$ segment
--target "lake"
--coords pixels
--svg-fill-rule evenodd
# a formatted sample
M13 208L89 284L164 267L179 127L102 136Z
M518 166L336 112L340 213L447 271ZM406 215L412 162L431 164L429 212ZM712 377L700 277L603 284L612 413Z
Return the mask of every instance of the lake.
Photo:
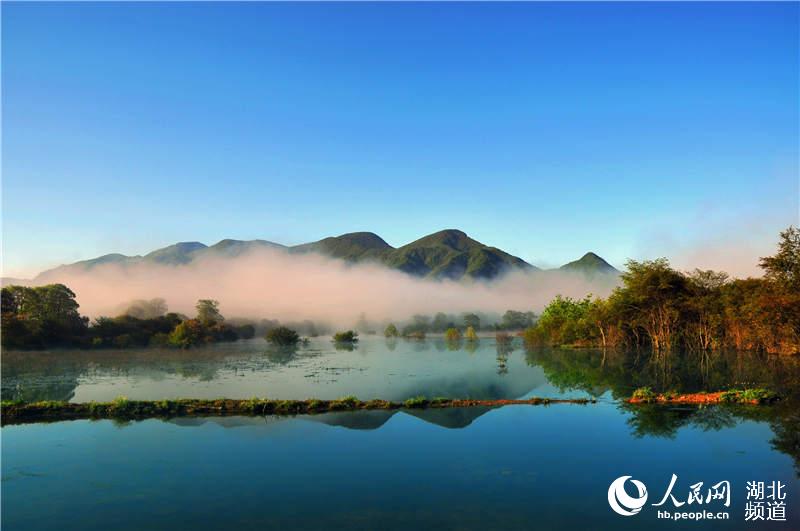
M594 396L598 404L337 413L294 417L187 418L133 422L77 421L2 427L2 512L4 529L210 529L246 527L280 529L639 529L680 529L687 526L702 529L800 529L800 418L797 406L798 359L727 353L702 356L685 353L658 357L637 353L508 349L485 337L478 345L448 344L438 338L414 343L366 336L354 350L337 350L326 337L294 350L272 349L259 339L189 351L149 350L3 353L2 398L33 400L109 400L121 395L139 399L236 397L333 398L349 395L398 400L420 395L483 398ZM788 399L774 407L629 407L619 400L641 385L684 391L761 385L780 390ZM782 482L787 523L745 521L747 481ZM639 515L617 516L608 505L608 488L613 479L628 475L646 484L649 499ZM730 507L717 500L686 505L691 486L702 482L702 492L721 481L730 481ZM657 510L727 512L728 519L683 523L657 518ZM663 497L673 474L677 475L673 493L682 505L651 506Z

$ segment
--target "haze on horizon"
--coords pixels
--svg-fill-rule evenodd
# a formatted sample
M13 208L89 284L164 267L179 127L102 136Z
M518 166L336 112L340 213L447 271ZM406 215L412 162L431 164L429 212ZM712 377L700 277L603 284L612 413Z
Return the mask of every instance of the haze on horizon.
M737 276L758 274L757 259L773 252L779 231L800 218L798 3L512 4L225 4L13 3L2 6L3 159L2 166L3 276L30 277L49 267L111 253L140 254L180 241L215 242L225 238L264 239L290 245L354 231L374 231L395 247L449 226L543 268L557 266L593 250L620 269L627 258L669 257L677 268L719 268Z

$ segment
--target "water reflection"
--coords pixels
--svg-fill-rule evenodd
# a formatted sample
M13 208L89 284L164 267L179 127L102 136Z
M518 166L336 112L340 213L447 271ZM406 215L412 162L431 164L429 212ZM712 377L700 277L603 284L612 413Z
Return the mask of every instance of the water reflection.
M335 398L353 394L363 399L382 398L399 401L414 396L450 396L492 399L531 396L592 396L604 401L628 397L635 388L648 386L657 391L689 392L737 387L765 387L776 390L787 398L773 407L697 407L629 406L620 401L614 405L626 419L631 434L636 437L674 438L685 428L713 431L734 429L739 422L750 420L768 424L773 432L772 447L800 461L800 359L735 352L697 354L677 352L658 357L642 352L543 349L526 351L518 340L499 343L487 337L479 341L447 341L439 337L424 341L367 337L345 349L325 338L314 339L310 344L289 348L270 347L263 341L244 342L188 351L164 350L5 352L2 361L2 395L4 399L39 400L110 400L119 395L142 399L193 397L199 398L269 396L279 398ZM354 429L378 429L399 412L378 411L321 415L309 418L314 421ZM489 410L465 409L412 411L408 414L445 428L464 428ZM190 423L196 421L181 419L175 423Z

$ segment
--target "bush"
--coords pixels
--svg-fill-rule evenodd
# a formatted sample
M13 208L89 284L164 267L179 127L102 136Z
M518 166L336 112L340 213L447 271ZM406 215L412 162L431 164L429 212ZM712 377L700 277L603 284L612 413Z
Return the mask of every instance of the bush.
M428 404L428 400L423 396L416 396L418 397L413 397L406 400L404 402L405 407L410 408L419 408L423 407Z
M655 401L656 395L650 387L640 387L634 391L632 397L635 399L640 400L644 402L651 402Z
M445 333L445 338L449 341L456 341L460 340L462 336L460 331L458 329L454 328L449 328Z
M289 346L296 345L300 339L298 334L296 331L284 326L280 326L271 330L266 333L266 339L271 343L278 346Z
M496 339L497 343L502 345L506 345L510 344L513 340L513 336L507 333L503 332L497 332L496 335Z
M404 337L408 339L413 339L424 340L426 337L426 333L420 330L416 330L418 331L404 331L403 336Z
M333 337L333 341L339 343L354 343L358 341L358 334L352 330L341 332L337 332Z
M389 338L392 337L398 337L399 333L397 328L394 324L390 324L385 328L384 333L385 337Z

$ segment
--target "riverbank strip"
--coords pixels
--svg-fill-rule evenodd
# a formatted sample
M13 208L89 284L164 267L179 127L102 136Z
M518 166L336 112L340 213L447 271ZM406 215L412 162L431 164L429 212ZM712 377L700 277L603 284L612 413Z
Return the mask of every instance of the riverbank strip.
M648 387L643 387L634 391L633 396L626 401L632 404L645 404L649 403L668 404L757 404L768 404L780 400L780 396L774 392L763 388L747 389L732 389L724 391L712 392L680 393L674 391L657 394Z
M212 400L192 399L141 401L121 397L109 402L72 403L59 401L25 402L3 401L0 407L0 421L2 425L84 419L117 419L126 420L156 418L220 416L250 416L315 414L346 411L486 407L500 407L509 405L591 404L597 401L592 398L565 399L547 398L534 398L514 400L494 400L456 399L415 397L402 402L379 400L362 401L354 397L346 397L334 400L309 399L305 400L238 399L216 399Z

